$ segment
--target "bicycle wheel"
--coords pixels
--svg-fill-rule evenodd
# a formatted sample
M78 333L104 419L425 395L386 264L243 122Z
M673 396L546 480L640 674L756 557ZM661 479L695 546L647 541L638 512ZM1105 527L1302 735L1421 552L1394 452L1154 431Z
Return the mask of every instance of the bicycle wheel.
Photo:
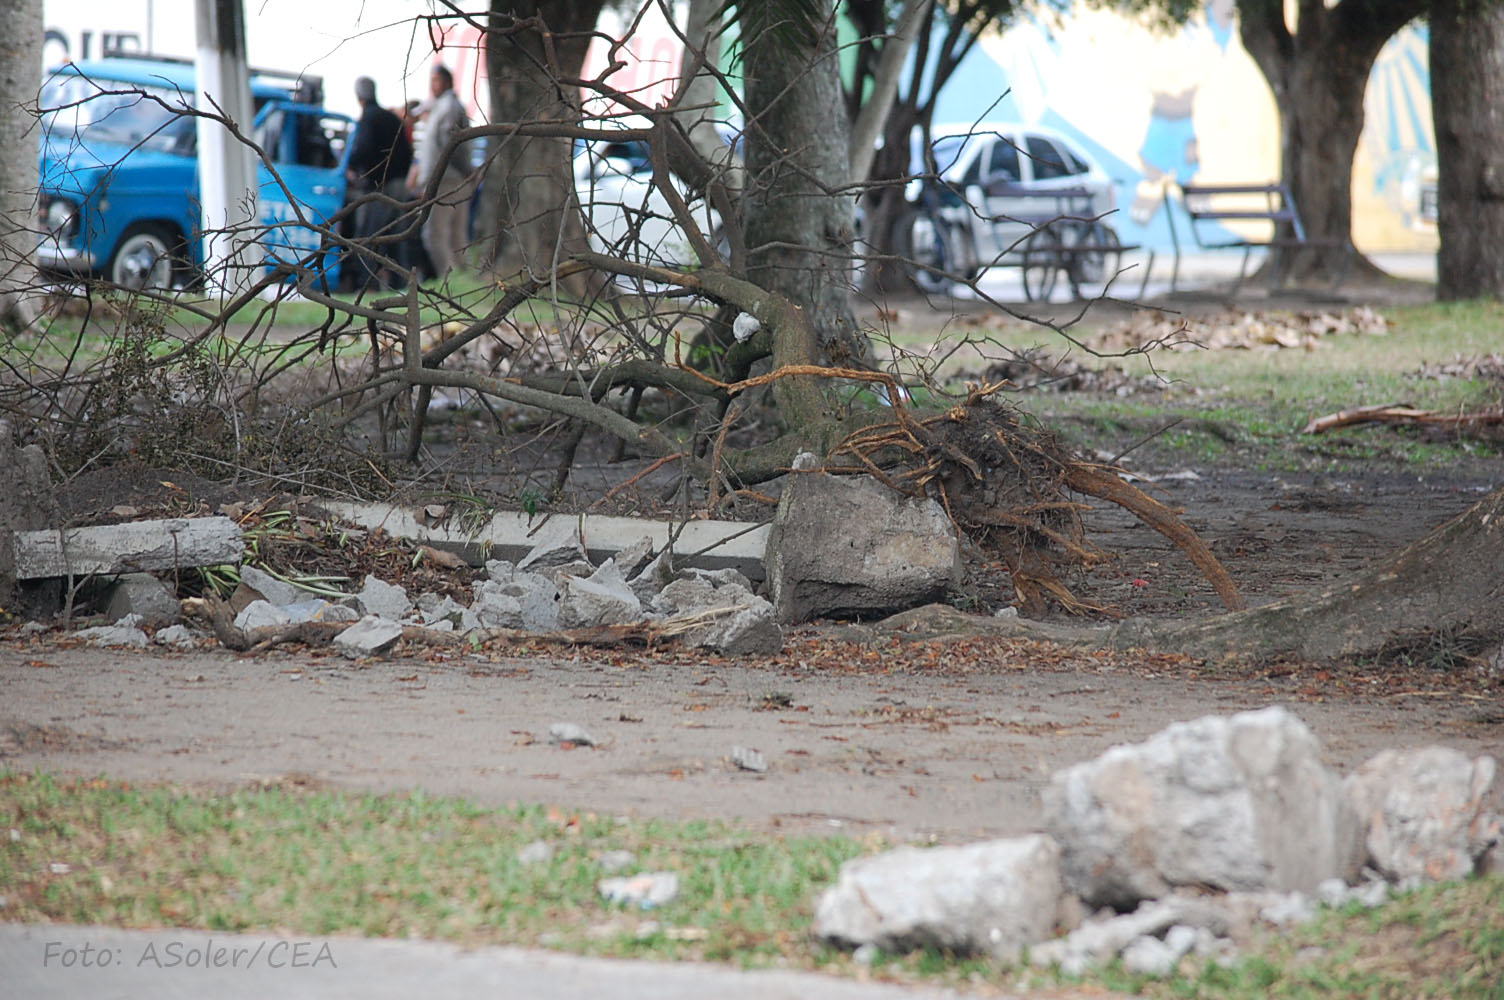
M932 213L916 209L903 214L895 225L893 245L896 253L902 260L907 275L918 291L926 295L943 294L954 282L948 274L954 259L950 233L942 220Z
M1061 234L1056 226L1048 225L1036 229L1025 241L1022 251L1022 269L1023 289L1026 300L1048 302L1057 284L1063 263L1063 247Z
M1074 231L1075 245L1087 248L1073 252L1067 250L1071 266L1069 270L1073 292L1077 298L1083 298L1083 286L1102 286L1103 292L1117 276L1121 268L1121 241L1113 228L1103 223L1097 222L1085 227L1077 227Z

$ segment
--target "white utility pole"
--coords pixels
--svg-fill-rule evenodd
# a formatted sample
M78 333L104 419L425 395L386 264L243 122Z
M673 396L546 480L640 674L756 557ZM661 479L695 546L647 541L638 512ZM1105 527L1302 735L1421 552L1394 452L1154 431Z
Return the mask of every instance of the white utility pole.
M258 220L255 159L251 150L218 121L199 117L197 128L202 230L206 280L209 288L229 295L249 284L260 255L252 253L255 236L251 228ZM242 0L195 0L197 55L198 110L210 113L217 109L249 139L254 123L254 110L250 91Z

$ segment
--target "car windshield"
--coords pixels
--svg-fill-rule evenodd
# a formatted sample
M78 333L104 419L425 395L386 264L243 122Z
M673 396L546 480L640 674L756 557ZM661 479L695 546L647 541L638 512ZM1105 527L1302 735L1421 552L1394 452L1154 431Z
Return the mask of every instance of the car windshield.
M194 118L184 112L192 106L192 95L164 86L127 84L117 81L93 79L75 75L59 75L47 80L39 99L44 134L53 139L67 140L76 135L87 140L110 142L166 150L179 150L185 139L191 143L195 127Z

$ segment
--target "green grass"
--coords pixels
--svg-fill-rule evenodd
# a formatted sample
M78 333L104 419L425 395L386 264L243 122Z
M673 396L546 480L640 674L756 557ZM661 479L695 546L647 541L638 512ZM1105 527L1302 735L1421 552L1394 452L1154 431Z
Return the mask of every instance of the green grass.
M641 821L534 806L489 807L417 793L381 796L315 791L293 784L214 792L0 771L0 920L330 935L411 936L469 944L522 944L611 956L714 960L749 966L781 965L853 973L862 968L847 954L816 943L809 934L814 902L845 860L886 845L840 837L774 837L716 821ZM1122 990L1162 998L1389 997L1497 998L1504 978L1504 878L1427 888L1374 911L1326 912L1317 922L1293 933L1269 934L1247 959L1232 967L1183 965L1180 976L1153 982L1112 967L1090 976L1086 988ZM870 974L893 980L1056 989L1072 982L1053 973L1005 968L994 961L922 951L906 955L878 955ZM633 851L636 871L669 870L681 876L681 895L660 910L640 911L605 903L597 893L603 853ZM540 838L556 848L551 861L528 865L517 860L518 850Z
M1503 453L1497 438L1490 440L1412 426L1359 425L1319 435L1299 433L1313 417L1362 406L1400 403L1447 413L1500 407L1504 383L1484 378L1419 378L1422 366L1504 352L1498 332L1504 324L1504 303L1466 302L1396 308L1384 312L1394 325L1384 334L1338 334L1321 337L1318 349L1157 351L1153 355L1081 360L1093 367L1115 364L1131 375L1163 377L1163 391L1122 396L1088 393L1021 392L1015 397L1022 406L1058 427L1079 445L1110 451L1140 445L1141 455L1166 462L1209 462L1235 458L1247 468L1275 471L1339 471L1379 460L1418 471ZM1019 344L1048 343L1032 331Z

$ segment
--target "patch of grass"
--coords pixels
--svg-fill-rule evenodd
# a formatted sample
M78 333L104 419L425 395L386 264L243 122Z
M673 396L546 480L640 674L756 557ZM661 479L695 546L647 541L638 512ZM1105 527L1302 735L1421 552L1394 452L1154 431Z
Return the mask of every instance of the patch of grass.
M1345 334L1322 337L1316 350L1157 351L1150 360L1140 356L1103 359L1094 365L1117 365L1133 376L1160 375L1165 381L1164 392L1121 396L1088 393L1019 393L1016 401L1050 423L1062 423L1078 445L1112 451L1143 441L1139 455L1167 462L1215 461L1228 450L1216 439L1232 442L1245 465L1277 472L1303 469L1340 472L1378 459L1421 471L1504 454L1500 440L1408 425L1362 425L1306 437L1299 432L1312 417L1361 406L1402 403L1445 413L1499 407L1504 400L1504 386L1498 379L1454 377L1418 378L1421 367L1498 353L1497 329L1504 320L1504 303L1468 302L1398 308L1385 312L1394 324L1386 334ZM1162 434L1154 433L1178 419L1183 425ZM1218 424L1227 434L1211 431Z
M0 889L6 920L104 923L127 927L175 926L234 931L276 927L313 935L417 936L471 943L540 944L605 955L701 958L763 964L803 947L816 894L862 846L845 838L766 838L715 822L638 822L536 807L492 809L419 792L397 796L345 795L286 786L207 793L106 781L61 781L45 775L0 774L0 828L17 836L0 835ZM681 879L680 897L661 909L644 912L608 904L597 894L601 854L620 849L635 853L634 871L675 871ZM540 838L556 847L551 861L529 865L517 860L518 849Z
M904 955L878 953L869 967L810 938L813 904L845 860L885 845L842 837L771 837L719 822L636 821L534 806L493 808L422 793L379 796L315 791L293 782L221 793L0 771L0 919L144 927L172 926L224 931L270 930L315 936L341 933L546 946L587 954L664 959L705 959L747 966L781 965L959 986L1058 987L1075 979L927 949ZM1155 981L1112 967L1090 975L1085 988L1123 990L1157 998L1196 997L1241 1000L1270 997L1497 998L1504 979L1504 878L1425 888L1372 911L1329 911L1300 931L1267 935L1234 967L1184 962L1174 979ZM596 891L606 851L632 851L635 871L677 871L681 895L663 908L644 912L606 903ZM555 847L551 860L525 865L517 851L538 839Z

